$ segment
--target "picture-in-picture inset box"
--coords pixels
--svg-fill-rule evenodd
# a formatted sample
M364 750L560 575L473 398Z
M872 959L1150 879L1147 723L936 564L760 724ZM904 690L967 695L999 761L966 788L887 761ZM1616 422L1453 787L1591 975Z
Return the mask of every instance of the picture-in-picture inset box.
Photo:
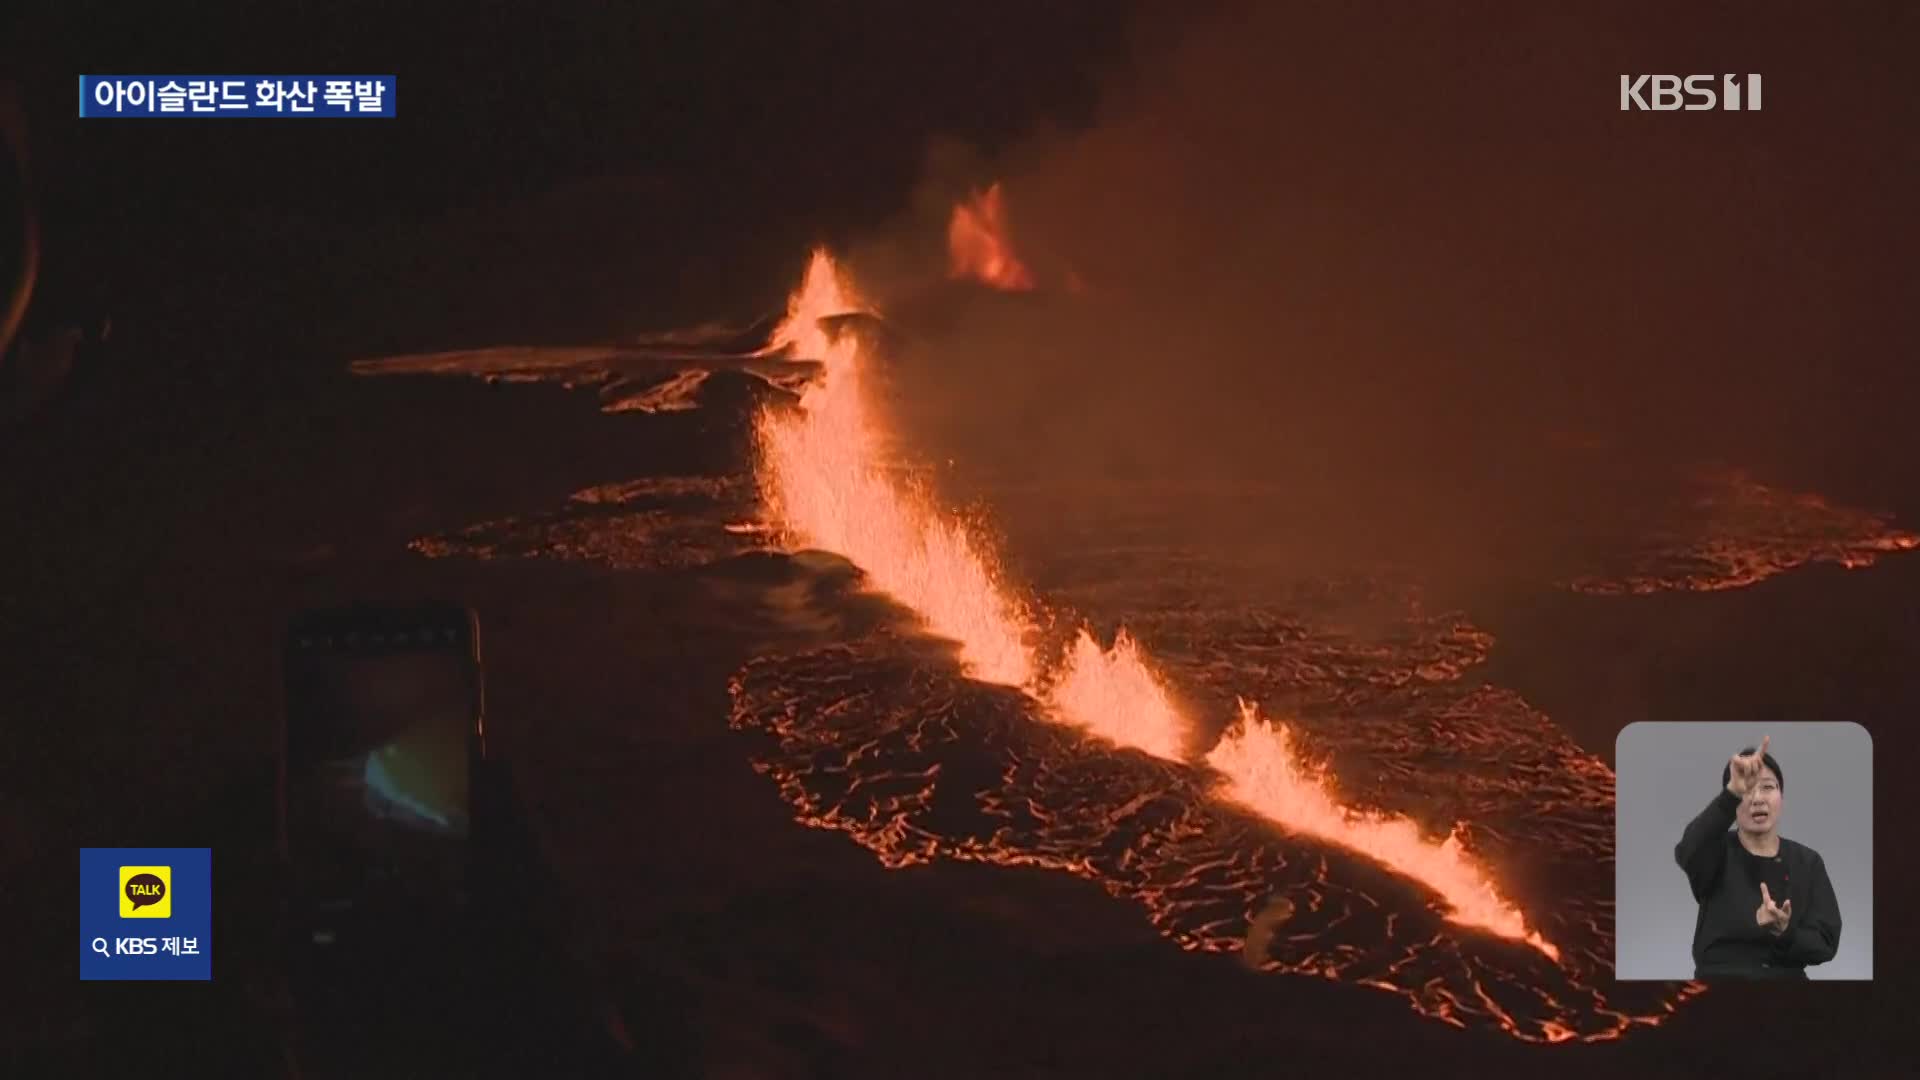
M1866 980L1872 978L1872 747L1870 734L1858 724L1822 722L1764 724L1640 722L1623 729L1616 744L1616 977L1623 980L1766 979Z

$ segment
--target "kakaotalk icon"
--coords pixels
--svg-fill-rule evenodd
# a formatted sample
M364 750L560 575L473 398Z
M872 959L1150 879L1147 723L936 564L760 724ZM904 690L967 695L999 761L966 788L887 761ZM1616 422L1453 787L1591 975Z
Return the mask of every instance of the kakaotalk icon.
M121 917L170 918L172 905L169 901L171 866L124 866L120 868L121 888Z

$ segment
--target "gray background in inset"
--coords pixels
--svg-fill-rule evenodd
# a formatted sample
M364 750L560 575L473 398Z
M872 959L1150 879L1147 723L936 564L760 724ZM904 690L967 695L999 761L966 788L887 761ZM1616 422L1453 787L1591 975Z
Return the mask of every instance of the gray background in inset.
M1683 981L1693 977L1691 944L1697 906L1672 852L1684 828L1720 791L1719 772L1733 754L1770 736L1769 750L1785 775L1779 832L1782 836L1811 847L1823 857L1843 919L1840 944L1834 960L1807 968L1810 979L1870 979L1872 975L1872 738L1861 725L1849 723L1779 723L1758 727L1743 724L1636 722L1627 726L1616 739L1616 978Z

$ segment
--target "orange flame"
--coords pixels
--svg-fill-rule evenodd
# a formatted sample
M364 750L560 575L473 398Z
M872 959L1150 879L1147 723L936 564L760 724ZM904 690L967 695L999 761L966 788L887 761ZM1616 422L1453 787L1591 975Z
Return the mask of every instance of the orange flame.
M1560 952L1527 926L1520 912L1502 896L1462 845L1456 832L1437 844L1423 837L1416 823L1404 817L1360 813L1342 806L1331 792L1325 772L1300 761L1287 726L1262 720L1252 704L1242 701L1238 723L1227 731L1207 757L1207 762L1226 776L1221 794L1290 830L1346 846L1432 888L1450 907L1449 919L1525 942L1557 961Z
M996 183L975 194L971 200L955 205L948 227L949 277L956 280L971 279L1004 291L1030 291L1034 286L1032 275L1014 253L1006 221L1000 185Z
M790 534L808 545L842 554L866 571L874 585L922 615L934 633L958 642L962 666L971 677L1024 688L1045 700L1056 718L1098 736L1172 761L1186 760L1191 729L1134 639L1123 630L1106 650L1084 629L1050 678L1042 675L1029 644L1035 620L1004 582L993 559L953 517L941 512L927 492L911 488L886 469L884 433L864 394L862 344L855 335L830 335L819 320L859 309L859 301L826 251L817 251L766 351L821 361L822 373L791 412L761 412L759 479L768 508ZM1346 846L1434 889L1449 906L1452 920L1526 942L1557 960L1559 951L1526 926L1518 910L1504 900L1455 836L1431 844L1410 819L1361 815L1339 805L1321 774L1297 762L1285 727L1265 725L1243 701L1240 720L1207 755L1207 762L1227 777L1220 794L1289 829Z
M821 324L821 320L837 315L868 311L868 307L849 286L829 252L822 247L812 250L800 288L790 295L785 316L772 332L768 343L757 355L782 355L789 358L824 361L831 347L830 337Z
M854 297L826 252L816 252L805 279L772 343L821 361L824 375L803 394L798 411L783 416L764 411L760 416L761 481L769 506L790 531L808 545L840 553L862 568L877 586L923 616L934 633L958 642L968 674L986 681L1026 686L1033 674L1032 659L1022 640L1028 621L1022 608L1002 586L996 569L963 527L938 513L924 493L910 491L884 468L880 427L866 404L859 341L851 336L831 337L817 324L819 319L853 310Z
M1185 760L1189 726L1143 658L1136 641L1124 629L1118 632L1113 648L1104 651L1084 628L1063 661L1063 669L1048 692L1048 701L1065 721L1120 745L1136 748L1168 760Z

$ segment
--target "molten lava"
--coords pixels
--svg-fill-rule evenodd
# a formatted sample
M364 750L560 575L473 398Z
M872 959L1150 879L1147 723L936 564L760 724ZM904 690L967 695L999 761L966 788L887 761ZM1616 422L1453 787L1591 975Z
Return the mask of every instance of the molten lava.
M859 341L851 335L831 336L820 327L819 319L858 310L856 299L826 252L815 253L800 291L795 293L769 347L782 349L790 358L820 360L824 374L803 393L798 411L760 414L761 479L765 498L776 519L805 545L840 553L862 568L876 586L923 616L934 633L960 643L963 667L977 679L1019 686L1029 684L1033 673L1031 655L1021 640L1029 619L963 525L938 513L926 493L910 490L886 470L881 451L881 433L865 396Z
M833 316L868 311L867 305L851 290L829 252L822 248L812 250L800 288L790 295L784 318L774 329L766 346L755 355L765 356L781 355L791 359L826 361L832 342L821 321Z
M941 512L930 493L912 488L887 469L884 433L864 391L862 343L855 335L830 335L819 320L861 308L827 253L817 251L767 350L822 363L822 372L791 412L761 412L759 482L774 519L800 543L840 553L865 570L875 586L919 613L934 633L959 642L962 667L974 679L1022 687L1046 703L1055 719L1162 759L1185 761L1191 728L1133 638L1122 630L1105 650L1083 629L1055 672L1043 674L1030 645L1035 619L998 574L996 563L955 516ZM1341 806L1323 776L1298 764L1284 728L1265 726L1244 703L1240 723L1206 757L1228 779L1220 794L1287 829L1348 847L1434 889L1457 922L1530 944L1557 961L1558 950L1528 928L1518 910L1502 898L1456 837L1429 843L1410 820L1362 814ZM995 222L997 198L991 188L978 211L981 221ZM956 237L972 227L973 217L956 214Z
M1006 220L1001 188L997 183L976 194L972 199L955 206L948 228L949 276L956 280L974 280L1002 291L1028 291L1034 288L1033 277L1014 252Z
M1527 926L1520 912L1504 899L1453 834L1437 844L1423 837L1417 824L1407 818L1354 812L1338 803L1323 772L1299 760L1287 727L1262 720L1253 705L1241 700L1239 721L1223 735L1206 760L1226 777L1221 794L1289 830L1348 847L1432 888L1449 906L1452 920L1525 942L1557 961L1560 952Z
M1920 535L1896 526L1890 515L1838 506L1817 495L1782 490L1761 483L1739 470L1696 470L1693 497L1686 506L1668 510L1669 520L1653 529L1614 566L1568 583L1576 591L1601 595L1642 594L1672 591L1713 591L1745 587L1808 563L1828 562L1852 570L1870 566L1889 553L1920 550Z
M1185 760L1189 725L1176 709L1157 676L1147 666L1136 641L1124 629L1119 632L1112 648L1104 651L1084 628L1063 660L1063 667L1045 697L1061 719L1117 744L1138 749L1167 760Z

